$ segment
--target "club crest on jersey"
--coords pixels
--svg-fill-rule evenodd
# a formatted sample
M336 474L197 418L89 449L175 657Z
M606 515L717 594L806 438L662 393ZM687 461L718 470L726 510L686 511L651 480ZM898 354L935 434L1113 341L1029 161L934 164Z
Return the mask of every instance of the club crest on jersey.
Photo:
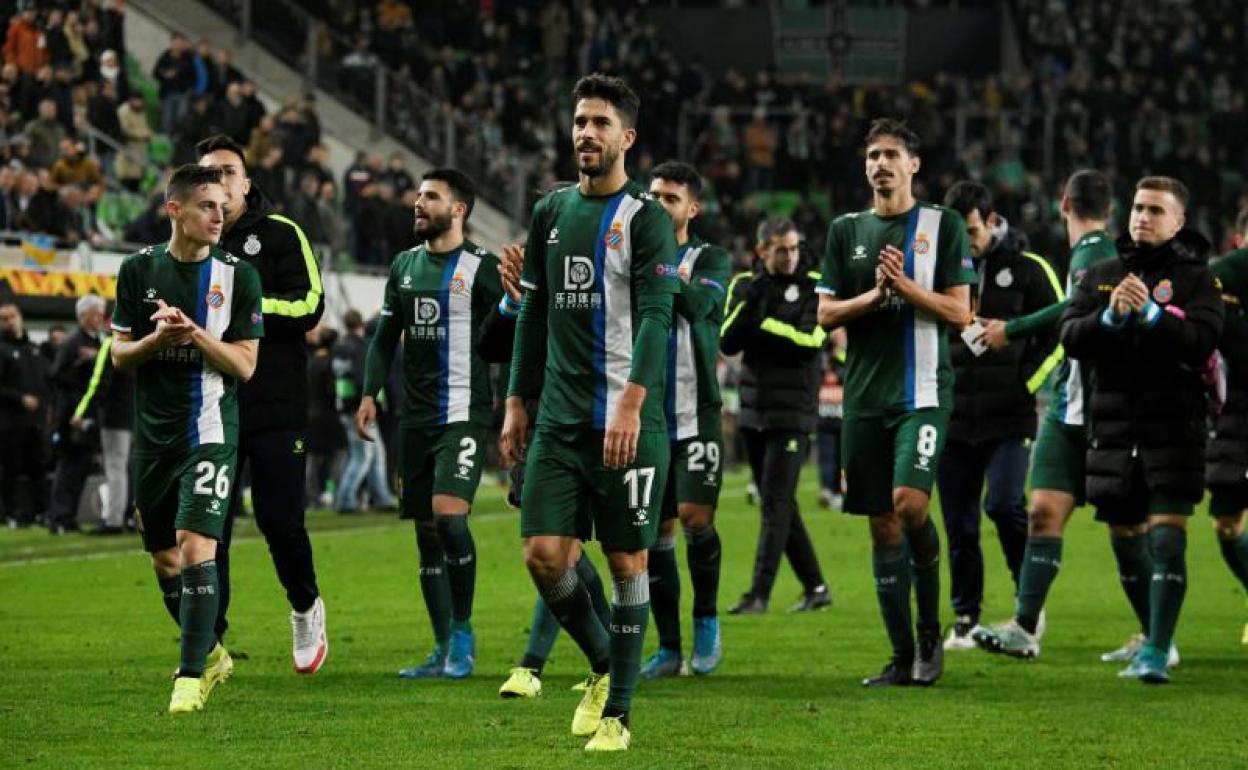
M913 247L914 254L918 256L926 256L930 249L930 241L928 236L925 232L921 232L916 235Z
M257 235L253 233L248 236L243 246L243 252L249 256L253 256L257 254L261 251L262 245Z
M1168 303L1173 299L1174 293L1172 283L1169 279L1162 279L1154 288L1152 294L1155 301L1160 304L1164 304Z
M462 274L457 272L452 278L448 285L448 290L451 295L456 296L464 295L468 293L467 285L463 278Z
M793 302L797 301L800 295L800 290L796 284L790 284L786 289L784 293L784 299L788 302Z
M1007 267L998 272L995 278L995 281L998 286L1002 288L1007 288L1013 284L1013 278L1011 270Z
M213 285L206 296L205 301L208 307L212 309L219 309L225 304L225 295L219 285Z
M618 250L623 242L623 228L622 224L618 222L614 222L604 238L605 243L607 248L611 250Z

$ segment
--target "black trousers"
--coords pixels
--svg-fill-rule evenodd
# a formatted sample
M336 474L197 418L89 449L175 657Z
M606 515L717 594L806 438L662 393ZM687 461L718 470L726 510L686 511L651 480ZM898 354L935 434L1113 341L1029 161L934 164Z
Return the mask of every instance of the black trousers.
M1006 563L1017 588L1027 537L1028 521L1025 496L1025 488L1030 455L1030 442L1017 438L974 445L951 441L945 445L938 472L938 482L950 556L951 596L954 613L978 621L983 598L984 580L984 564L980 541L981 509L993 521Z
M93 466L96 448L90 445L66 441L57 449L57 461L51 495L50 505L47 515L47 525L52 530L59 524L69 528L76 527L79 502L88 476Z
M814 548L799 511L796 494L801 468L807 456L810 441L809 434L793 431L764 431L744 428L740 431L745 443L747 456L761 500L761 530L755 558L751 595L769 600L782 556L787 556L796 575L808 592L824 583Z
M39 428L34 426L11 428L0 433L0 516L6 516L21 524L32 524L38 514L44 513L48 503L46 476L47 471L43 437Z
M250 433L240 438L236 479L242 479L244 470L250 468L251 491L256 523L268 545L279 580L293 609L304 612L313 604L318 594L311 544L305 525L306 450L303 430L275 429ZM222 539L218 544L216 559L219 579L219 609L215 631L222 638L228 627L227 614L230 601L230 562L229 551L234 519L241 504L240 484L236 482Z

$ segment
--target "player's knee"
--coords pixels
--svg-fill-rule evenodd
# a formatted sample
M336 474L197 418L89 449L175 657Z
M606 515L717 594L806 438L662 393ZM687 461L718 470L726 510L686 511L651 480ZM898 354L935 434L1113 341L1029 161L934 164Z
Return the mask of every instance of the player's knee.
M212 538L196 533L183 530L178 532L178 542L177 551L180 556L182 567L191 566L215 559L216 553L216 541Z
M648 566L648 551L629 552L615 551L605 553L611 574L614 578L621 579L636 576L646 571Z
M694 534L701 532L713 524L714 510L710 505L701 505L681 504L678 508L679 519L684 530L689 533Z
M163 578L169 578L177 576L181 570L181 555L177 547L151 553L151 561L153 568L157 575Z
M666 538L670 539L675 537L676 533L676 526L679 520L677 519L668 519L662 521L659 527L658 538L662 539Z
M878 547L900 546L904 539L903 521L899 514L893 512L870 517L870 530L873 546Z
M929 496L917 489L903 487L893 490L892 494L893 510L912 527L921 525L923 520L927 516Z
M525 565L531 575L539 585L546 585L553 582L568 569L568 560L565 554L561 554L559 550L539 540L531 540L525 543L524 550Z

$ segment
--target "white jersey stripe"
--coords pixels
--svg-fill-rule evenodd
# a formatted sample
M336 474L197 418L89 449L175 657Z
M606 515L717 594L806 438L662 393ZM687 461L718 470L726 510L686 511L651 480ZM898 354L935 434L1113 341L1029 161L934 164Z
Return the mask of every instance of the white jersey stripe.
M224 428L220 402L224 394L224 382L221 374L205 357L201 372L201 406L197 421L199 445L224 443ZM222 305L215 307L209 304L204 328L207 334L220 341L229 326L232 312L234 289L235 267L220 260L213 260L209 279L210 295L215 296L218 291L223 295Z
M674 389L674 410L676 440L683 440L695 437L698 432L697 416L698 400L698 385L696 363L691 326L687 319L676 316L673 323L676 340L675 369L674 381L667 385ZM678 273L685 282L689 280L704 249L700 247L686 251L678 268Z
M606 248L604 259L604 326L605 376L607 389L605 418L609 420L626 384L631 369L633 344L632 265L631 220L643 208L643 201L626 194L620 203L608 228L613 230L618 224L622 237L618 249Z
M936 319L915 308L914 313L914 349L915 353L914 370L914 409L939 406L939 387L938 383L940 326ZM923 207L919 213L913 247L914 279L923 290L934 291L937 259L940 247L939 233L942 210Z
M461 250L448 293L447 301L449 317L447 333L446 388L447 399L446 424L469 421L472 396L472 315L475 278L482 259L478 255Z

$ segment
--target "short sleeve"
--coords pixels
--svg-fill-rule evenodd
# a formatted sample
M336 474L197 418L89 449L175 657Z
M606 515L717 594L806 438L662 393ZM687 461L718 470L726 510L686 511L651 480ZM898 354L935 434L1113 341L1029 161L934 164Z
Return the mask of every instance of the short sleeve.
M134 259L127 259L121 264L115 290L116 295L111 326L114 331L126 334L133 334L134 326L140 316L139 307L140 301L136 271L136 263Z
M940 241L943 244L938 253L939 262L937 272L940 284L936 289L941 290L961 285L975 284L976 280L974 265L964 220L958 213L950 209L942 209Z
M677 294L681 292L682 284L679 277L674 227L670 218L658 203L646 201L631 223L632 273L635 290L639 295L656 294Z
M829 227L820 277L816 285L816 292L821 294L836 295L842 290L841 283L841 268L844 251L841 233L841 220L835 220Z
M235 287L230 324L221 340L228 342L262 338L264 334L262 303L263 299L258 271L242 262L236 264Z

